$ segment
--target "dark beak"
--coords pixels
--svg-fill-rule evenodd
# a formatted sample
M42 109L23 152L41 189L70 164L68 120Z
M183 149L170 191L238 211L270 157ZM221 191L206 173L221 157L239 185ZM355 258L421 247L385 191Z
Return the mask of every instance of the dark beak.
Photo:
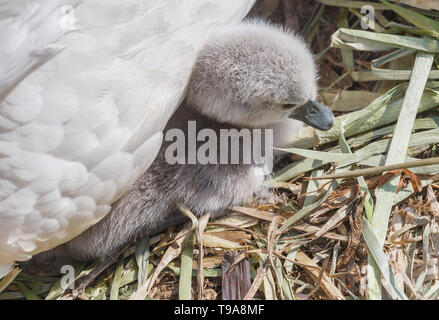
M317 129L326 131L332 128L334 121L334 116L330 108L316 101L312 101L310 100L302 106L295 108L289 116L289 118L296 119L301 121Z

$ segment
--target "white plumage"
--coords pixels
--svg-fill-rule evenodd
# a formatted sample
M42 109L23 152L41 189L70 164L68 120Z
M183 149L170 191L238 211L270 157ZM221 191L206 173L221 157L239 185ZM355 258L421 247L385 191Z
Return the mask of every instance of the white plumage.
M6 273L12 263L29 259L34 254L54 247L74 237L99 220L110 210L111 203L118 199L147 168L158 152L162 141L162 131L167 121L181 101L198 51L214 28L241 20L253 4L254 0L173 0L161 1L131 0L0 0L0 277Z

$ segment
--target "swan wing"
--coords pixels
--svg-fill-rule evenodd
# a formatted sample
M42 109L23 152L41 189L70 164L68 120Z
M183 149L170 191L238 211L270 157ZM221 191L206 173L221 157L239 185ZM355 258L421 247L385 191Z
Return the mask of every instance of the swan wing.
M13 262L27 260L34 254L54 247L69 240L100 220L109 212L111 204L120 197L147 168L154 159L162 143L162 131L171 115L184 97L185 89L198 51L212 31L219 27L241 21L255 0L175 0L157 1L135 0L0 0L0 277Z

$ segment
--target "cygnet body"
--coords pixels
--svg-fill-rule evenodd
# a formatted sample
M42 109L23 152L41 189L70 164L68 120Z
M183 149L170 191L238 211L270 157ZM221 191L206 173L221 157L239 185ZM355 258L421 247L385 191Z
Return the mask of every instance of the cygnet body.
M75 238L55 249L36 256L34 260L41 264L53 264L56 259L61 263L66 257L83 261L117 256L124 247L140 238L153 235L183 220L184 216L178 212L177 203L184 203L198 216L205 212L211 212L213 218L225 213L227 206L239 204L249 199L260 190L264 180L260 163L217 164L187 163L190 155L189 144L188 121L195 121L197 134L204 129L211 129L219 138L221 129L261 129L272 128L277 139L282 140L282 132L275 132L290 117L300 120L319 129L328 130L333 124L333 114L328 108L315 102L317 90L315 62L311 53L301 38L264 22L252 21L229 27L219 31L210 38L199 54L188 87L188 96L169 121L164 131L164 135L172 129L180 129L185 133L186 151L184 160L179 163L170 163L167 151L173 142L165 140L157 157L144 175L138 179L131 189L114 204L110 213L102 220ZM302 128L302 122L294 122L296 132ZM240 151L239 158L241 162L244 151ZM204 143L198 140L197 147ZM215 143L220 149L219 140Z

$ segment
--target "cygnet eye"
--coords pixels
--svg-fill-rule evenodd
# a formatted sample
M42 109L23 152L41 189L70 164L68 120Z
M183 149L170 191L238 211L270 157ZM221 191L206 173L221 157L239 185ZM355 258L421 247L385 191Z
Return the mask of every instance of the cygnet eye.
M282 107L283 109L288 110L292 109L298 105L295 104L284 104Z
M308 112L308 114L313 115L315 115L319 113L319 111L314 108L311 108Z

